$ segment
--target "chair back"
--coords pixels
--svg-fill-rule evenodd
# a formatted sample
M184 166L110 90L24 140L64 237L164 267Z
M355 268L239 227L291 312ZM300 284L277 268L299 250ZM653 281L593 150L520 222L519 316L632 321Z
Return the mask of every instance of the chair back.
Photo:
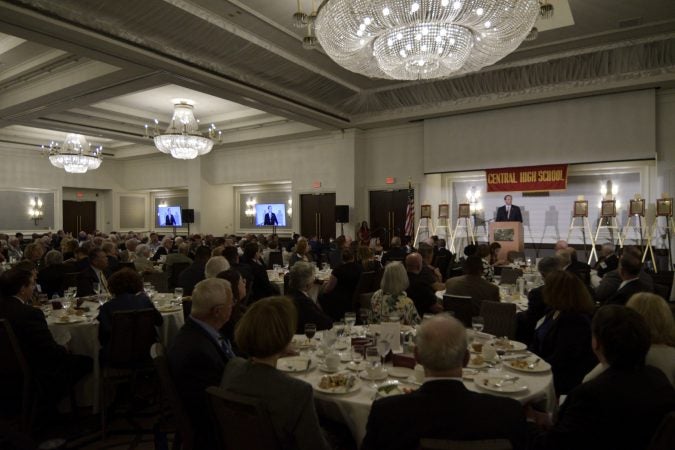
M127 368L133 369L148 366L150 362L149 355L151 346L158 341L155 323L157 311L153 308L139 310L117 311L113 313L109 350L105 364L110 367Z
M465 296L445 294L443 297L443 307L445 311L451 312L456 319L463 323L466 328L471 328L472 317L474 316L473 309L472 298L469 296Z
M163 272L147 272L142 275L144 282L150 282L156 288L157 292L162 293L166 293L170 292L168 288L168 275Z
M72 272L68 273L65 273L63 276L62 283L62 287L64 290L70 287L76 287L78 283L77 282L79 274L79 272Z
M509 440L505 439L495 439L479 440L461 441L438 439L421 439L418 450L512 450L512 446Z
M373 271L369 271L367 272L362 272L360 275L359 280L354 291L352 302L354 306L353 310L357 310L359 306L360 302L360 295L365 293L372 292L377 289L373 286L377 277L377 272Z
M167 269L168 274L168 286L169 290L176 288L178 285L178 281L180 273L189 267L191 263L186 262L182 263L175 263L171 265L170 269Z
M450 262L449 256L445 255L440 255L442 256L437 256L435 263L435 265L438 269L440 272L442 276L442 281L445 282L448 277L447 278L447 273Z
M282 251L271 251L270 253L269 251L268 264L268 269L273 269L274 265L284 266L283 265L283 256Z
M675 410L666 415L662 421L658 429L657 429L647 450L672 450L675 446Z
M261 401L255 399L234 394L212 386L207 389L212 407L219 425L220 436L225 450L238 450L242 449L253 450L273 450L281 448L276 437L268 414Z
M491 334L499 337L506 336L512 339L515 337L516 323L516 305L512 303L505 303L485 300L481 302L480 314L484 319L484 327L483 332Z
M187 320L191 313L192 303L191 296L184 296L182 299L182 304L183 314L184 320Z
M363 293L359 295L359 301L358 305L359 309L366 309L370 310L371 308L371 299L374 293L375 292L366 292L368 293Z
M154 343L149 351L164 395L173 415L182 446L182 450L192 450L194 447L194 433L190 419L186 414L172 378L166 356L164 347L159 343Z
M524 274L520 269L516 269L509 267L503 267L501 273L500 284L509 285L516 284L518 278Z
M2 355L2 364L0 364L0 380L4 380L0 384L0 402L6 407L14 406L20 407L21 413L21 427L23 431L28 431L30 427L31 417L32 391L32 377L30 369L27 363L10 324L6 319L0 319L0 355Z

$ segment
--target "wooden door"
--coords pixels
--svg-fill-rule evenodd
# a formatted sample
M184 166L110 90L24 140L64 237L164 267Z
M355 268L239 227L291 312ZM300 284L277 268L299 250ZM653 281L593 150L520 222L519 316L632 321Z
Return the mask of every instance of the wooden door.
M335 193L324 193L322 194L304 194L300 196L300 213L301 235L309 238L316 235L321 238L326 242L331 238L336 238L335 227L335 213L336 197Z
M385 249L388 248L391 240L395 236L403 238L405 233L405 224L407 204L408 189L401 190L381 191L370 191L370 228L372 236L379 237L381 243Z
M70 232L75 237L80 231L84 231L88 233L93 233L96 229L96 202L86 201L81 202L77 201L67 201L63 200L63 228L66 233Z

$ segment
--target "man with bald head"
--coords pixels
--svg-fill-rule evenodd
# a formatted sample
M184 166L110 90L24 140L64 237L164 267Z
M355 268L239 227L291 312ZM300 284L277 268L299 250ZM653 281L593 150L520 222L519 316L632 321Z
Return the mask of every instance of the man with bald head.
M459 321L446 314L440 314L423 322L417 334L415 353L416 360L424 366L425 380L418 390L410 394L383 398L375 401L372 405L362 449L371 450L399 450L420 448L420 439L427 438L456 440L509 439L514 450L526 448L526 421L522 406L513 399L468 391L462 380L462 368L468 363L467 341L465 328Z
M433 285L429 283L428 278L420 276L423 265L423 259L420 253L415 252L406 256L405 261L405 265L409 280L409 286L406 292L408 297L412 299L419 314L434 314L443 310L442 305L438 305Z

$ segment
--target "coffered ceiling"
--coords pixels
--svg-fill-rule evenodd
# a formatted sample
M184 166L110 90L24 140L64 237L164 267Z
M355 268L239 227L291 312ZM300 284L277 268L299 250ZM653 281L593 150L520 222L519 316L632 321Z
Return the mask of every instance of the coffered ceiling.
M675 86L675 3L671 0L553 0L556 10L554 20L538 22L539 36L497 64L477 73L429 82L403 82L369 79L342 69L320 50L306 51L300 45L305 30L293 28L290 17L296 9L296 0L0 0L0 148L31 149L49 139L63 140L63 132L80 132L118 159L154 152L151 141L144 136L143 125L157 118L163 128L172 115L172 98L190 98L196 102L195 113L206 128L211 122L224 131L223 149L236 143L289 136L305 136L343 128L371 128L484 109L623 90ZM301 0L305 13L311 10L311 0Z

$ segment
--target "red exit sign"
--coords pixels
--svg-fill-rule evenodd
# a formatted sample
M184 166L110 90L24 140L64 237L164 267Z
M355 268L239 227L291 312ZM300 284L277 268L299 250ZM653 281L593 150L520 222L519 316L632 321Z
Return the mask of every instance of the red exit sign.
M312 184L312 188L315 188L316 189L321 187L321 182L319 181L313 181Z
M385 179L385 183L388 184L394 184L395 182L395 178L393 177L388 177Z

